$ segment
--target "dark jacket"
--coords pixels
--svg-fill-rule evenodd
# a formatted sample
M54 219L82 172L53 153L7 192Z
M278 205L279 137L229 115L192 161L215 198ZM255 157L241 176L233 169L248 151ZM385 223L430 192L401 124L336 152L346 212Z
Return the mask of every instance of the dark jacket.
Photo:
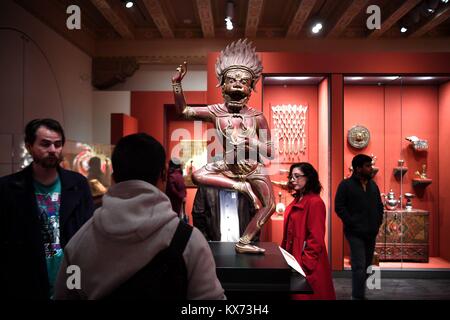
M32 165L19 172L0 178L0 221L1 253L0 272L2 291L7 297L15 298L49 299L49 287L47 269L37 203L34 191L32 173ZM93 201L87 181L83 176L77 173L59 168L58 170L61 183L60 226L60 241L63 248L80 227L93 215Z
M194 201L192 213L193 223L204 235L208 241L221 241L220 222L219 188L199 186ZM242 194L238 192L238 207L239 223L240 237L244 233L245 229L256 212L253 206L251 205L249 200ZM258 232L252 240L257 242L259 239L259 234Z
M183 177L181 169L171 168L169 169L168 180L166 186L166 194L169 198L172 205L172 209L179 215L180 214L183 201L186 196L186 188Z
M335 198L335 210L338 216L342 219L344 226L344 232L364 237L372 238L376 237L383 218L383 205L379 189L375 182L370 179L367 184L365 192L358 177L352 175L351 177L342 181L338 187Z

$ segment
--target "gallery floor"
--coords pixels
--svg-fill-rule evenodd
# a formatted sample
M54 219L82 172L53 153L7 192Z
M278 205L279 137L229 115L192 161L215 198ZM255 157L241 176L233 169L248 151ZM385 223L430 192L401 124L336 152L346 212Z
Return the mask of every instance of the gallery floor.
M367 290L366 296L370 300L450 300L450 279L408 279L382 278L380 289ZM334 282L336 293L337 300L351 300L351 278L346 277L344 278L334 278Z

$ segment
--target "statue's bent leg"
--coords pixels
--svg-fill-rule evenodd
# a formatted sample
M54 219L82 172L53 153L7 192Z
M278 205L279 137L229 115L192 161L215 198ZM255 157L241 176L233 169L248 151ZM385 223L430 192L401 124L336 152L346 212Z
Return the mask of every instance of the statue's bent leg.
M253 189L262 201L263 205L255 214L246 228L242 236L236 246L236 251L242 253L264 253L265 249L250 244L252 240L258 231L260 231L262 227L271 216L275 210L275 199L273 193L272 186L269 177L259 174L255 174L248 177L250 183Z
M221 188L232 189L242 193L248 197L253 203L257 211L262 205L261 201L258 198L253 191L250 183L242 179L239 180L225 176L223 171L218 168L213 167L207 165L196 171L192 175L192 181L197 185L205 185L217 187Z
M268 176L258 174L253 175L249 177L249 181L253 189L258 195L263 202L263 206L256 213L246 228L243 235L240 239L240 242L246 244L250 243L254 236L258 232L271 216L275 210L275 198L273 192L272 185Z

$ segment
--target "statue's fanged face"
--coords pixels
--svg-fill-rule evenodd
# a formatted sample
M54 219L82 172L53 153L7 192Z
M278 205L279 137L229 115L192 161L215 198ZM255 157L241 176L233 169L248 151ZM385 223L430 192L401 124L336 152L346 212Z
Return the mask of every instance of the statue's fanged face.
M251 94L252 76L249 72L241 69L232 69L227 72L224 77L224 82L222 86L222 94L224 98L227 105L233 108L241 108L247 103L249 98Z

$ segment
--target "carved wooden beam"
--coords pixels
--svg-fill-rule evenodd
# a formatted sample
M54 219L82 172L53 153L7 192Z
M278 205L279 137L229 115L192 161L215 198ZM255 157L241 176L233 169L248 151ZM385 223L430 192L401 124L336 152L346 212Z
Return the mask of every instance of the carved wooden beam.
M201 23L202 30L204 38L214 38L215 34L214 29L214 22L212 12L211 0L196 0L197 8Z
M157 0L143 0L145 6L148 12L151 16L154 22L157 27L163 38L174 38L174 33L168 22L168 21L162 9L160 2Z
M317 2L317 0L303 0L299 6L295 15L289 27L287 32L286 37L291 38L296 37L299 33L306 22L312 10Z
M14 0L20 6L63 37L92 57L95 53L95 32L86 25L86 18L82 17L81 22L81 30L68 30L66 26L66 21L69 15L65 11L66 7L64 6L56 5L48 1L42 1Z
M446 6L444 9L439 12L430 20L410 35L410 37L414 38L415 37L419 37L425 34L433 29L445 21L450 17L450 6Z
M248 7L247 17L246 21L245 36L248 37L256 37L257 30L260 18L261 17L264 0L249 0Z
M365 6L367 4L368 0L354 0L347 8L343 14L334 26L332 30L328 33L327 37L338 37L346 28L351 22L361 11Z
M118 83L124 82L126 78L131 77L134 73L139 67L136 57L98 57L93 59L92 66L92 85L96 88L101 90L103 89L107 89Z
M126 20L121 17L110 5L107 0L91 0L92 3L100 12L112 26L120 35L122 37L126 39L134 39L133 28L132 26L128 24Z
M418 4L422 1L420 0L407 0L396 10L389 17L383 21L381 25L381 29L377 29L372 32L368 37L371 38L378 38L387 31L404 16L409 12Z

